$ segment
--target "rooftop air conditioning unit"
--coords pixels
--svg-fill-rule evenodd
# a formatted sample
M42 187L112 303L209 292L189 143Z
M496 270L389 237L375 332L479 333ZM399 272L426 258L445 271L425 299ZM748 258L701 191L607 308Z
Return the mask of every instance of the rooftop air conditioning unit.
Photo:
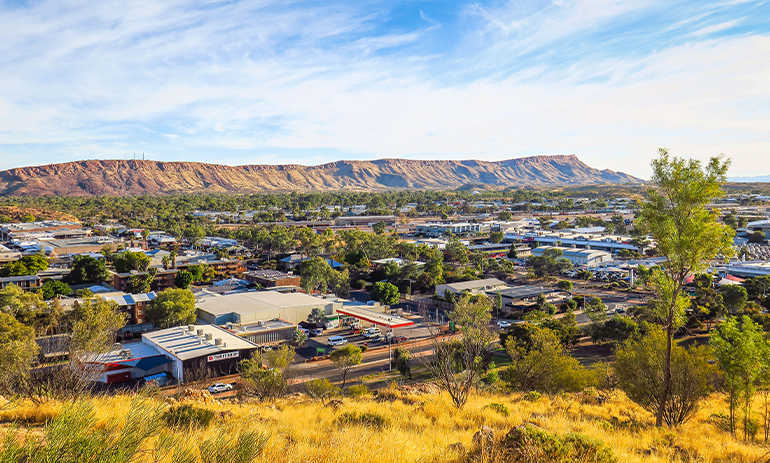
M209 333L207 333L205 334L205 338L207 341L211 341L213 338L213 334Z
M113 350L122 350L122 344L120 343L114 343L113 346Z
M203 329L197 329L196 334L198 335L196 336L202 337L204 333Z
M187 328L188 331L190 332L194 331L195 328L194 325L188 325Z
M127 349L124 349L120 351L120 357L124 359L131 359L133 356L131 351Z
M221 346L222 344L222 340L221 338L217 338L213 341L215 341L215 345L217 346Z

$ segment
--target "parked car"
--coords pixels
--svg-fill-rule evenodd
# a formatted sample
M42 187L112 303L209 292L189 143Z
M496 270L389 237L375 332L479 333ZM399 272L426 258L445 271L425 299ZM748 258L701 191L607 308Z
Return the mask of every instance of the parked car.
M372 328L370 328L364 332L364 337L367 338L372 338L377 336L381 336L382 334L379 328L370 329Z
M503 320L501 320L497 322L497 326L501 328L507 328L511 326L511 323L507 321Z
M233 390L233 388L232 384L218 383L217 383L208 387L208 391L211 393L219 393L228 391Z
M298 330L305 334L306 336L310 334L310 330L302 327L298 327L297 330Z
M337 346L347 344L347 339L343 336L330 336L327 341L327 345L332 346Z
M312 336L319 336L323 334L323 329L319 328L315 328L317 329L311 329L309 335Z
M391 342L394 343L398 343L407 341L408 338L405 336L395 336L397 337L393 337Z

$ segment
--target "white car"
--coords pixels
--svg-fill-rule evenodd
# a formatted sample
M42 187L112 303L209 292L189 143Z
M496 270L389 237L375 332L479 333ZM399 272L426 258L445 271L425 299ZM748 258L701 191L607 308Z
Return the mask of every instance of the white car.
M211 393L219 393L227 391L233 390L233 388L232 384L218 383L217 383L208 387L208 391Z
M347 339L343 336L330 336L327 341L327 345L332 346L337 346L347 344Z
M317 329L311 329L310 332L310 336L321 336L323 333L323 329L319 328L315 328Z
M367 338L371 338L382 335L381 331L378 329L374 329L372 330L368 330L368 331L364 333L364 337Z
M511 323L507 321L503 320L501 320L497 322L497 326L501 328L507 328L511 326Z

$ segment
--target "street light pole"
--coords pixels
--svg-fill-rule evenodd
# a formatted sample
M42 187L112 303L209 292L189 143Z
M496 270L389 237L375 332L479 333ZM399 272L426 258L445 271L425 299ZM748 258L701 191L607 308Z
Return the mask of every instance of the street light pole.
M392 369L392 338L393 340L392 331L392 318L388 318L389 333L390 335L388 341L389 352L389 356L388 371L390 372Z

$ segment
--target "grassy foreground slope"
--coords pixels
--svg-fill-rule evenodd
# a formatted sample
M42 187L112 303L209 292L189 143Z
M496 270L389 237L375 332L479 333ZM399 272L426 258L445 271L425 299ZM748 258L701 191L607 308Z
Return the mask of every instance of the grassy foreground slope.
M725 413L724 399L716 394L710 398L690 422L675 430L653 427L651 416L631 403L621 394L604 404L598 404L588 396L570 395L527 401L522 394L484 394L473 396L464 410L456 411L445 394L405 395L391 388L378 398L343 399L326 405L303 398L284 399L272 403L220 402L187 399L171 403L164 399L118 396L90 399L94 420L89 426L95 430L149 422L146 416L129 410L138 400L145 403L146 411L162 412L172 406L186 403L215 412L208 427L169 427L165 424L139 445L141 452L127 461L170 461L174 452L168 447L195 449L196 454L189 461L217 461L200 457L199 445L206 442L220 442L247 432L268 438L255 462L371 462L384 463L425 462L518 461L505 454L501 441L513 427L528 423L561 436L574 432L602 441L610 448L619 462L753 462L767 459L767 449L760 444L742 443L719 428L711 414ZM26 403L0 412L1 434L15 432L15 440L22 443L25 435L42 440L46 434L45 423L73 404L50 401L38 405ZM481 456L473 442L473 436L483 425L493 429L495 442L489 455ZM361 424L349 419L369 412L369 424ZM0 439L0 445L8 445L8 440ZM552 462L565 460L537 460Z

